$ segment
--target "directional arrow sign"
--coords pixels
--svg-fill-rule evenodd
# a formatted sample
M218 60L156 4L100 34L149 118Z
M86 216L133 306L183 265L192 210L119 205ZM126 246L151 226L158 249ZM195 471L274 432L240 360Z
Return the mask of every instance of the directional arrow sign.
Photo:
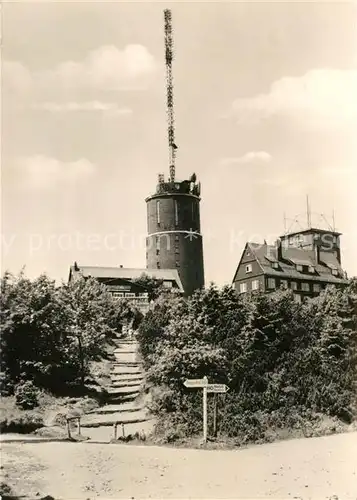
M229 389L229 387L227 385L223 384L208 384L207 387L207 392L210 393L226 393Z
M208 380L205 378L201 378L203 379L186 379L183 384L184 384L185 387L190 388L204 388L208 386Z

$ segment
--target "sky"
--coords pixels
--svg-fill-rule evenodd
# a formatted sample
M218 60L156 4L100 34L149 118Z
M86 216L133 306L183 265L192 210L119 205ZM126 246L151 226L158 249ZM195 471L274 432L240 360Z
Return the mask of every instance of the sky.
M75 261L82 265L145 267L146 197L155 192L158 172L169 173L166 123L163 20L163 8L172 8L174 31L175 59L173 64L177 155L177 178L183 179L195 172L202 185L201 215L206 283L230 284L246 241L273 242L281 233L306 226L306 195L310 201L313 224L326 227L334 213L336 230L341 231L342 265L350 276L357 275L356 191L357 171L357 64L356 5L352 3L253 3L167 3L5 2L2 6L2 48L1 219L1 269L17 273L24 265L27 276L34 277L44 272L56 280L67 279L70 265Z

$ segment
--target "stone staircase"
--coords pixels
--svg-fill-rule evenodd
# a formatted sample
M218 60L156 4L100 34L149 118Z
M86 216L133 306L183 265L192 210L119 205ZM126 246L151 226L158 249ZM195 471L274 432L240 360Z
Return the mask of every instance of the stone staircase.
M114 432L113 428L114 424L118 424L118 438L124 433L125 436L139 432L150 433L153 427L153 422L149 415L147 410L145 397L140 393L144 379L143 370L138 354L138 343L134 340L129 340L116 340L117 347L114 351L114 357L112 365L111 378L111 384L108 390L109 397L108 402L105 406L93 410L81 418L81 426L86 429L85 432L92 439L108 441L113 438Z

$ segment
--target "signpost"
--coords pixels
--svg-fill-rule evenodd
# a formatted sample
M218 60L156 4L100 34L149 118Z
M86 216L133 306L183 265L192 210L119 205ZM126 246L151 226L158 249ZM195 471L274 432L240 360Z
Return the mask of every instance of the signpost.
M224 384L208 384L208 379L206 376L201 379L186 379L184 382L184 386L188 388L203 388L203 441L206 442L207 440L207 393L214 393L215 400L214 401L214 433L216 436L217 428L217 408L216 393L225 393L230 389Z
M210 393L224 393L228 392L229 388L229 387L224 384L208 384L207 388L207 392Z

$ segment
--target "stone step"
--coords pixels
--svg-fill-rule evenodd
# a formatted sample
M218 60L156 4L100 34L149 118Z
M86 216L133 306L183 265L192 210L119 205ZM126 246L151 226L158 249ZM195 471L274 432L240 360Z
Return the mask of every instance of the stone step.
M133 373L135 374L112 374L111 377L112 382L127 382L136 381L140 384L144 379L143 375L137 374Z
M143 422L147 420L148 418L146 411L142 410L139 410L135 412L121 412L113 413L109 415L101 414L95 414L87 415L81 419L81 426L86 427L109 426L115 423L122 423L126 424L132 423Z
M136 384L135 386L127 387L129 386L119 387L110 387L108 390L108 395L110 396L114 394L121 394L125 395L128 394L137 393L140 391L141 387L141 386Z
M118 341L114 343L117 347L118 348L131 348L131 349L135 348L135 349L139 348L139 344L136 342L124 342Z
M111 377L124 375L125 376L135 375L139 377L139 376L143 376L143 373L141 369L137 367L124 367L120 366L118 367L114 367L112 371L111 372Z
M118 388L127 388L136 387L140 388L142 384L136 380L132 381L121 381L117 380L119 381L112 381L111 385L110 386L111 389Z
M141 363L138 361L116 361L112 363L113 367L122 366L139 367L141 367Z
M114 350L113 353L115 356L119 354L136 354L139 352L135 349L124 349L121 347L119 348Z
M109 414L121 412L134 412L139 410L143 410L144 408L137 403L133 401L123 403L115 404L109 404L102 407L91 410L88 414Z
M115 365L118 363L125 364L140 364L140 363L137 359L136 355L132 354L128 354L118 355L117 353L116 358L112 363Z
M119 393L114 393L109 396L108 397L108 402L112 404L119 404L129 402L134 402L140 394L136 392L134 393L124 395Z

